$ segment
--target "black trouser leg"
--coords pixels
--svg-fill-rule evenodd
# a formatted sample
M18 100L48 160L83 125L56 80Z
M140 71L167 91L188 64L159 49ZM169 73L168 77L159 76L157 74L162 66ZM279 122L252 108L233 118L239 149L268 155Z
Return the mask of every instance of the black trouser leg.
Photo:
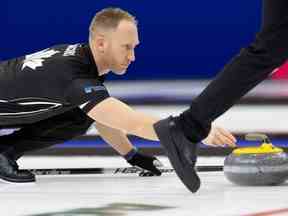
M86 115L81 109L77 108L70 111L64 113L60 115L44 120L38 122L30 125L26 125L18 131L15 131L13 134L1 136L0 139L0 148L8 156L17 159L27 152L49 147L53 145L61 143L83 134L84 134L93 122L93 120Z
M190 108L182 113L179 118L179 121L186 137L194 142L198 142L207 136L210 130L211 122L221 115L237 102L243 96L250 90L266 78L276 68L283 64L288 57L288 0L263 0L263 24L260 32L253 43L245 49L241 50L240 54L233 59L225 67L208 86L191 104Z

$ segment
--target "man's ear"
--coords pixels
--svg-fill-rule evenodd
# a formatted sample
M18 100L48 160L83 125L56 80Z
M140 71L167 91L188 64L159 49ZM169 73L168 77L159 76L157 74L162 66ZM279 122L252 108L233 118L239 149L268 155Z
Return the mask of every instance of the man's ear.
M98 50L101 53L103 53L105 50L106 45L105 40L105 38L103 34L98 34L93 40L93 45L97 51Z

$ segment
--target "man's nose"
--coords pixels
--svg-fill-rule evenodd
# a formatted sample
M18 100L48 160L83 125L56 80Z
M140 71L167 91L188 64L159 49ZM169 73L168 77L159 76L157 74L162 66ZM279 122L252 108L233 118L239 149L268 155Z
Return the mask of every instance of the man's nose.
M136 61L135 60L135 53L133 49L129 54L128 58L130 62Z

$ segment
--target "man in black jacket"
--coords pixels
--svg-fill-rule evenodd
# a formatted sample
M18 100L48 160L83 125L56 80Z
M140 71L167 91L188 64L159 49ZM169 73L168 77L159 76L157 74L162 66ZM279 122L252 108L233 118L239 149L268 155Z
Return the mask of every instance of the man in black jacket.
M57 45L29 55L1 62L0 67L0 128L17 127L21 129L11 134L0 137L0 179L12 182L35 182L35 177L31 172L19 170L16 161L20 157L28 151L39 149L63 142L85 133L94 121L101 137L105 140L125 158L129 164L140 167L156 175L162 175L157 167L161 164L155 157L141 154L126 137L130 134L153 140L159 140L152 126L160 119L138 112L122 102L110 96L104 85L105 75L110 71L119 75L125 74L128 67L135 59L134 50L139 43L136 19L125 11L115 8L107 8L97 13L90 24L89 44ZM204 142L208 144L234 144L234 137L228 132L223 129L215 127Z

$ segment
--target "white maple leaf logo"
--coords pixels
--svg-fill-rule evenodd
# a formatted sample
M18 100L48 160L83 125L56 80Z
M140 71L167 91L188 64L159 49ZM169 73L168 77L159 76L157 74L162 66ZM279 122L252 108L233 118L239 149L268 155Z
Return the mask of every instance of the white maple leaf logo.
M22 71L25 67L29 67L34 70L38 67L39 67L43 66L43 62L44 62L46 58L50 58L51 57L57 53L59 53L59 51L53 50L54 49L50 50L48 49L50 48L43 50L36 53L31 54L26 56L23 62L22 69L21 69Z

